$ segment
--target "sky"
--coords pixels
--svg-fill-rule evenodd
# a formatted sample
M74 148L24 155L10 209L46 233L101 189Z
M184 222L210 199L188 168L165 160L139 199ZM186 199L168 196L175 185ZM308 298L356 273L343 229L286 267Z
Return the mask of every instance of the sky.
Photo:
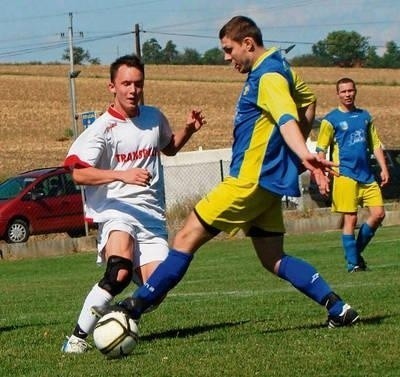
M72 30L72 44L89 51L91 57L100 59L101 64L110 64L116 57L129 53L136 52L135 25L139 27L138 36L141 44L152 38L156 39L163 49L169 39L175 44L178 51L183 52L185 48L194 48L200 53L219 46L218 31L233 16L244 15L253 19L261 29L266 47L274 46L285 49L295 43L295 47L287 54L289 58L311 52L312 45L321 40L325 39L330 32L340 30L355 31L368 39L370 45L376 46L379 56L385 51L385 46L388 41L393 41L400 47L400 0L394 0L230 0L66 0L1 0L0 27L0 63L39 62L61 62L63 53L69 45L70 30Z

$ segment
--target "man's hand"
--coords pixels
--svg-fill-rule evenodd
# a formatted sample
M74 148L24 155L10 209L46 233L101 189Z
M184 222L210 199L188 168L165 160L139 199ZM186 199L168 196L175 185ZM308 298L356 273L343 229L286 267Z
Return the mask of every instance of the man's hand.
M321 195L327 196L330 191L330 176L338 176L339 174L331 168L337 166L337 165L332 162L322 158L316 154L309 153L303 160L302 163L305 168L310 171L311 177L317 185Z
M388 172L386 170L386 172L382 170L380 173L380 179L381 177L380 186L382 187L389 183L390 177Z
M191 131L193 133L198 131L203 125L207 123L207 122L204 115L202 114L202 110L197 109L193 109L188 115L187 117L186 124L187 129Z
M120 180L125 183L128 184L134 184L140 186L149 186L152 177L150 173L145 169L141 168L134 168L124 171L117 171L120 176Z

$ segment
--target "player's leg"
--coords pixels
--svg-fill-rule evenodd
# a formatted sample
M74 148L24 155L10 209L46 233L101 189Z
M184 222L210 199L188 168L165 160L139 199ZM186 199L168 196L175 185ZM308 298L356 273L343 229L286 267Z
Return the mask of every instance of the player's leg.
M332 211L340 213L343 215L342 244L347 267L348 272L358 271L359 254L356 246L355 234L354 234L357 221L358 202L360 186L357 181L345 176L340 176L338 177L334 177L332 196Z
M214 236L205 229L195 213L191 211L183 227L176 235L173 243L173 247L169 250L167 258L162 262L158 266L151 274L145 283L136 290L131 298L127 298L118 305L128 311L131 316L135 319L139 319L142 314L148 310L151 306L155 305L166 296L168 292L176 286L181 280L185 274L193 258L193 255L198 248Z
M280 199L272 196L265 196L266 211L254 220L254 224L247 233L251 238L258 257L265 268L276 275L292 284L295 288L321 305L324 305L328 311L328 324L332 327L350 325L358 320L358 316L357 312L344 302L333 291L329 285L312 265L298 258L285 254L283 249L284 227Z
M114 296L122 292L129 284L131 280L133 264L132 264L134 241L134 230L131 224L127 224L116 222L109 222L99 227L99 248L107 264L104 275L100 281L92 287L85 300L72 335L63 345L62 351L69 353L80 353L85 352L88 346L85 340L92 332L98 320L97 316L92 313L91 306L104 306L110 303Z
M160 264L168 257L169 249L167 238L168 238L165 224L161 224L159 228L155 228L155 230L144 228L138 229L137 236L137 246L135 252L134 260L135 270L134 275L139 279L133 279L137 286L140 287L149 280L150 277ZM164 295L152 304L146 311L147 312L155 310L161 303L165 299L166 295Z
M385 211L383 205L383 200L380 188L378 184L375 181L373 184L367 185L362 189L363 204L369 209L369 215L365 223L362 224L359 230L356 243L357 243L357 249L360 255L364 250L365 248L374 236L377 229L381 224L385 217Z
M176 234L167 258L157 268L145 284L135 292L132 299L124 300L121 304L134 318L138 318L146 309L175 286L181 280L188 268L193 256L197 249L221 231L232 233L239 229L240 223L244 224L246 220L238 220L238 208L245 209L245 200L257 188L256 184L249 186L248 182L241 183L236 179L229 177L218 185L203 199L197 204L186 220L181 230ZM260 212L261 203L256 208Z
M355 229L357 221L357 213L343 213L342 243L345 259L347 263L347 270L350 272L356 272L359 268L359 254L357 250L355 235Z

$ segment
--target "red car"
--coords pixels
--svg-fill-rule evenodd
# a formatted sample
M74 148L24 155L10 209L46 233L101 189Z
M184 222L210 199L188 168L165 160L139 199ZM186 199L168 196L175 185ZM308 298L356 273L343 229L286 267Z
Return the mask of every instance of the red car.
M30 235L61 232L65 232L73 237L85 234L82 194L80 187L75 185L69 171L63 167L53 167L33 170L25 172L10 178L0 184L0 238L9 243L17 243L26 242Z

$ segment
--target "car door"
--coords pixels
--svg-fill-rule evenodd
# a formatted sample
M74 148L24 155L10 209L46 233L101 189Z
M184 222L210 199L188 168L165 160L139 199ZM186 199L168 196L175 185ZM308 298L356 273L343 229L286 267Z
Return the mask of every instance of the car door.
M32 200L30 200L30 213L34 213L31 223L34 233L59 232L63 232L75 228L82 228L84 225L83 214L82 197L79 188L71 186L72 179L69 173L61 173L45 178L36 184L32 192Z

